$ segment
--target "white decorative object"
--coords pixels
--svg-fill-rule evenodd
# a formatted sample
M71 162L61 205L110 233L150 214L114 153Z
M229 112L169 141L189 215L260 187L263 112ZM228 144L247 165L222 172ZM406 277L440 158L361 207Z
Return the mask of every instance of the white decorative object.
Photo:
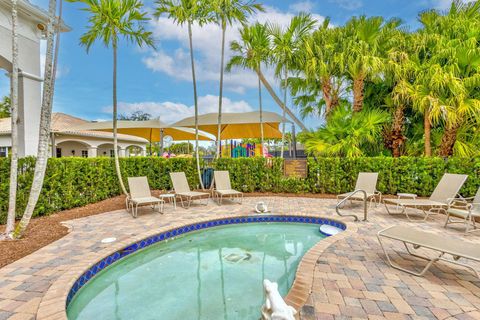
M257 203L255 207L255 211L258 213L267 213L268 211L267 205L262 201L261 201Z
M105 238L101 240L101 243L111 243L116 241L116 238L115 237L111 237L109 238Z
M319 229L320 229L320 232L328 236L336 235L337 234L343 231L343 230L334 226L328 225L324 224L326 225L321 225Z
M266 299L265 303L262 307L262 320L295 320L295 314L298 312L292 307L287 305L281 296L278 290L278 284L265 279L263 282L264 290Z

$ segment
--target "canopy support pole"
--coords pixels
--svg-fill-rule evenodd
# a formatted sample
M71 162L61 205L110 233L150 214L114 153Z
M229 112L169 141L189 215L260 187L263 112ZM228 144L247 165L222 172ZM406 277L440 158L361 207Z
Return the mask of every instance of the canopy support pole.
M295 124L292 123L292 136L291 138L293 150L293 158L296 159L297 157L297 148L296 139Z
M163 157L164 149L164 131L163 127L160 131L160 140L161 152L160 152Z

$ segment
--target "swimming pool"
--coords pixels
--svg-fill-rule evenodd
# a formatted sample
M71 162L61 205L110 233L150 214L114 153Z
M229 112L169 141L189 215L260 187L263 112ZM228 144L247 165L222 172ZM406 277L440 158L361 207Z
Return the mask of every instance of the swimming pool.
M178 234L174 240L164 241L153 244L138 252L131 254L93 276L78 292L74 292L69 300L67 311L70 320L92 319L258 319L263 301L262 280L266 278L279 283L280 294L284 295L288 292L293 282L298 264L305 253L320 240L325 237L318 230L318 220L311 223L293 223L286 220L282 222L247 223L216 226L208 229Z

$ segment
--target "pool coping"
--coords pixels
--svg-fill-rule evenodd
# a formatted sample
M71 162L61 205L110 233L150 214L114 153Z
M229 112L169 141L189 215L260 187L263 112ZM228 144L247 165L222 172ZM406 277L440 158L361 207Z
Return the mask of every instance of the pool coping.
M328 247L337 241L356 233L357 229L356 225L348 220L340 217L333 218L316 214L285 214L278 213L274 214L261 215L243 214L233 214L217 215L210 217L189 220L188 223L174 223L167 226L145 232L145 233L120 241L114 243L97 252L90 253L86 253L82 262L78 263L65 272L52 284L43 297L40 303L37 313L37 319L49 320L58 319L66 320L67 316L66 309L68 296L71 289L80 277L93 266L98 263L103 259L135 243L156 235L194 224L211 222L224 219L239 218L247 218L269 216L295 216L309 218L324 219L341 223L347 226L345 230L335 235L324 238L315 245L304 255L297 268L294 282L289 292L285 297L286 302L298 311L306 302L312 290L314 273L317 259Z

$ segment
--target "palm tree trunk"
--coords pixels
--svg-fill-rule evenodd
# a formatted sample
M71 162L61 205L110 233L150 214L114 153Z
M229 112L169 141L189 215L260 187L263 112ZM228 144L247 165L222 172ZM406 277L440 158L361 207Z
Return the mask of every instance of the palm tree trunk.
M353 111L354 113L361 112L363 108L364 92L364 80L365 80L363 76L362 76L355 79L354 78L353 91Z
M424 152L426 157L431 157L432 154L431 149L431 124L429 116L429 110L427 109L424 114Z
M116 41L114 41L113 48L113 108L113 130L114 160L116 173L118 178L122 193L128 195L126 188L123 181L119 160L118 149L117 124L117 115L118 111L117 100L117 46Z
M193 39L191 23L189 20L188 24L189 44L190 48L191 66L193 83L194 99L195 123L195 144L196 162L199 181L202 190L204 187L201 174L200 165L199 148L199 144L198 113L198 106L197 89L196 85L195 66L194 60L193 43Z
M453 150L455 143L457 139L457 133L460 126L458 125L453 125L453 126L445 128L445 130L442 137L440 149L440 156L445 157L449 157L453 155Z
M23 215L13 234L14 239L22 236L26 229L30 221L39 198L43 185L49 152L50 130L53 97L54 73L53 61L54 39L54 34L56 14L56 0L49 0L49 12L47 28L47 46L45 64L43 91L40 124L38 150L33 180L28 201Z
M395 110L393 122L392 135L392 151L393 157L400 157L402 152L401 151L401 147L405 141L405 137L403 133L404 117L404 105L400 104Z
M262 94L262 89L260 77L258 77L258 82L259 102L259 116L260 128L261 140L262 156L263 158L263 149L264 137L263 118L263 113ZM261 71L260 70L260 65L258 69L260 74Z
M17 31L18 25L17 4L17 0L12 0L12 61L11 84L11 156L10 171L9 194L9 203L7 217L7 222L5 232L5 238L13 238L12 234L15 227L16 207L17 182L18 174L18 36Z
M225 46L226 23L222 20L222 33L221 56L221 61L220 78L219 101L218 119L217 138L216 145L217 143L217 153L216 158L218 159L219 158L221 154L220 145L221 138L222 116L223 91L224 64Z
M330 78L326 77L322 79L322 84L321 84L323 96L323 98L325 102L325 118L326 118L330 115L333 108L332 93L332 86L330 80Z
M285 109L283 109L282 118L282 133L281 152L281 158L285 157L284 156L285 133L286 121L286 113ZM287 96L288 76L288 70L287 65L285 65L284 72L284 100L283 102L286 107L287 104Z
M306 131L308 130L306 127L295 115L280 99L276 94L273 89L271 85L268 82L261 71L262 70L258 70L257 73L262 83L265 87L271 96L277 104L279 106L283 109L302 130Z

